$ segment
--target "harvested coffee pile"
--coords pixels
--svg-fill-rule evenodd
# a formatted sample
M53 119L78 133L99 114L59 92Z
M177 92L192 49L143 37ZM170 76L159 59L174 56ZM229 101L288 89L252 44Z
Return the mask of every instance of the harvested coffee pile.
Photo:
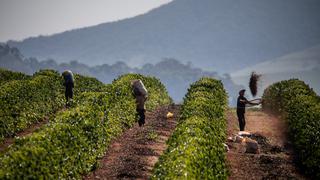
M257 72L252 72L249 83L249 87L252 95L254 98L257 94L258 88L258 82L261 76L262 75L255 73Z

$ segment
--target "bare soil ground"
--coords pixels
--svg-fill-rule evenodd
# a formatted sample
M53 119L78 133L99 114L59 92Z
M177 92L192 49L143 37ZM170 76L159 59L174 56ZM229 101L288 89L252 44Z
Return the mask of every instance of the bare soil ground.
M112 142L107 151L105 156L100 160L98 168L83 178L86 179L148 179L152 172L153 167L158 160L159 156L163 153L167 146L165 142L168 139L175 128L180 107L175 105L161 107L154 111L146 113L146 123L143 127L139 127L137 124ZM166 115L170 110L175 116L171 119L167 119Z
M299 171L294 162L294 156L293 151L287 136L287 126L285 122L274 116L258 110L250 110L246 112L246 130L254 135L250 137L258 142L260 149L260 154L250 154L243 151L244 146L240 143L228 142L230 150L227 154L227 158L230 174L229 179L307 179ZM235 110L230 109L227 113L228 127L228 137L232 137L233 135L238 133L239 129L238 121L237 119Z

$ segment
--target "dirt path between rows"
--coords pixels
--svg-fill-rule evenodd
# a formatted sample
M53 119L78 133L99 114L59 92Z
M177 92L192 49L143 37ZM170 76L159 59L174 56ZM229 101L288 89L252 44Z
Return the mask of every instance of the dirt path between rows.
M32 124L27 128L23 130L22 131L17 133L14 137L9 137L4 139L4 140L0 145L0 153L3 153L7 151L8 147L14 143L15 138L20 137L20 138L31 134L33 133L45 125L49 123L49 116L45 116L44 118L37 122ZM56 112L55 115L58 112L65 111L66 109L67 108L62 108L62 109Z
M287 136L287 126L284 121L274 116L258 110L250 110L246 112L246 131L255 135L250 137L258 142L260 149L260 154L253 154L245 153L245 149L243 143L238 143L230 141L228 143L230 150L227 154L227 158L230 175L229 179L282 179L306 179L299 171L295 165L293 151ZM238 133L239 129L238 121L236 115L235 110L230 110L227 112L228 128L228 137L234 137L234 135Z
M107 151L105 156L100 160L98 169L97 169L83 178L85 179L148 179L152 172L153 167L158 160L159 156L163 153L166 148L166 140L168 139L175 128L179 114L180 107L175 105L161 107L154 111L146 113L146 123L143 127L139 127L137 124L112 142ZM170 119L166 119L167 112L172 112L175 116Z

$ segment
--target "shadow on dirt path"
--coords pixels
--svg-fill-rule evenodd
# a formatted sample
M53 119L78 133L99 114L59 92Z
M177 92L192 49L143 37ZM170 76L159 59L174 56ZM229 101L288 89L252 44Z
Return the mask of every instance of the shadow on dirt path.
M167 147L165 142L168 139L175 128L179 114L180 106L175 105L161 107L152 112L147 112L146 117L146 123L143 127L139 127L137 124L112 142L105 156L100 161L99 167L84 178L85 179L148 179L152 172L153 167L158 160L159 157ZM170 119L166 119L166 115L169 111L174 113L174 117Z
M228 140L227 143L230 149L227 154L227 158L230 175L229 176L229 180L242 179L306 179L298 170L298 169L295 165L293 151L287 136L287 126L285 122L274 116L259 110L250 110L246 112L246 131L252 134L250 138L258 142L260 150L260 154L251 154L245 152L245 143ZM228 137L235 137L239 130L238 122L235 110L230 109L227 113L228 127Z

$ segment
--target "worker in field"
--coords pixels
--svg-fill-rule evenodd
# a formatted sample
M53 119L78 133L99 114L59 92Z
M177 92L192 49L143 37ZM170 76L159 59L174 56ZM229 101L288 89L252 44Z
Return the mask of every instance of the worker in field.
M262 103L261 102L259 103L254 103L250 101L249 101L244 97L245 91L245 89L243 89L239 91L239 96L237 100L237 113L239 124L240 131L244 131L245 129L245 123L246 125L245 118L245 112L246 104L254 105L258 105Z
M144 125L145 123L145 111L146 111L145 107L145 103L147 99L148 95L148 92L144 85L142 81L138 79L139 80L133 80L131 83L133 94L135 96L136 100L136 110L139 117L138 123L140 127Z
M62 75L64 79L64 83L63 84L65 87L65 93L66 103L66 107L69 107L70 106L70 102L72 102L73 96L74 81L74 77L72 71L68 70L67 70L63 72Z

